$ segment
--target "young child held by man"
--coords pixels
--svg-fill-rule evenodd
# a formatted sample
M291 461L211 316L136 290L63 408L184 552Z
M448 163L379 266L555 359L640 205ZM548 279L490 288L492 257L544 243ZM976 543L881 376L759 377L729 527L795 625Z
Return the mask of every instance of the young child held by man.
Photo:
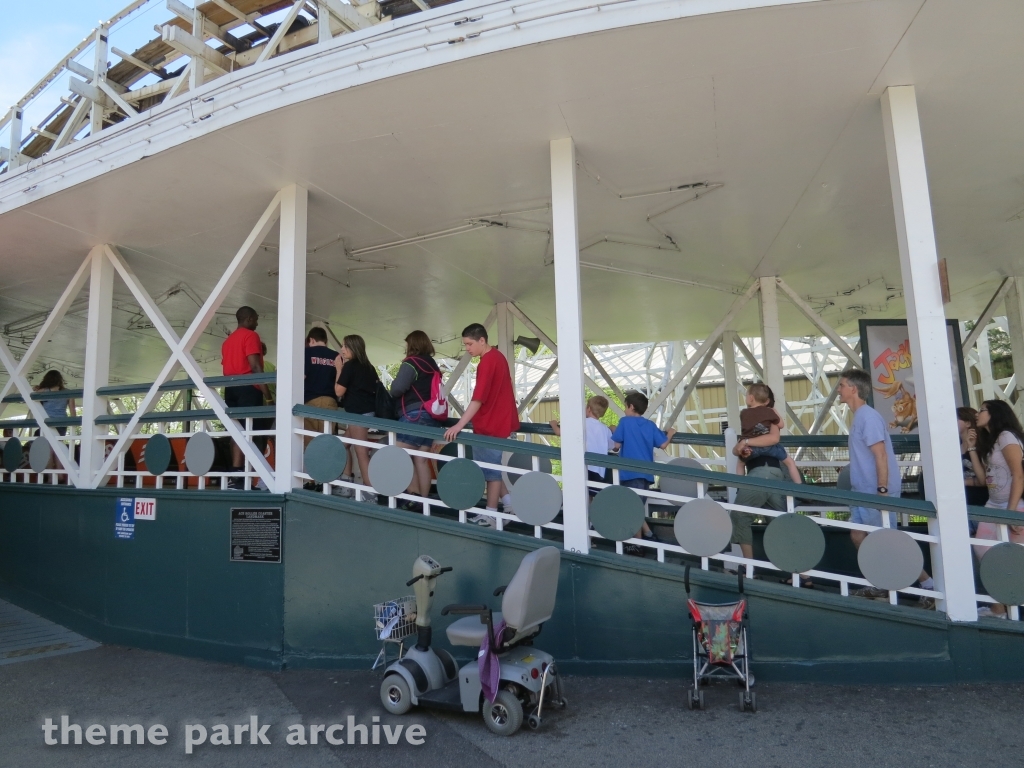
M605 415L610 403L606 397L600 395L596 395L588 399L585 410L586 452L607 455L612 445L612 434L610 429L599 420ZM606 479L608 471L605 467L588 465L588 481L609 482L610 478ZM561 437L560 423L553 419L550 424L555 435ZM589 487L589 493L592 497L599 491Z
M613 445L619 449L620 458L652 462L654 448L666 449L677 429L671 428L665 433L655 423L643 417L648 407L648 398L639 392L631 391L625 395L625 416L621 418L612 436ZM619 474L621 486L645 490L649 489L654 480L654 475L641 472L620 470ZM644 539L655 539L645 521L638 535L642 534ZM642 554L642 550L639 546L626 544L623 550L630 554Z
M756 458L766 457L776 460L785 467L793 483L802 483L802 478L796 465L783 446L778 443L764 447L749 446L748 440L770 434L772 425L781 425L781 419L778 413L770 404L772 399L770 389L764 383L754 383L748 387L746 395L747 408L740 412L741 431L740 440L740 460L745 464Z

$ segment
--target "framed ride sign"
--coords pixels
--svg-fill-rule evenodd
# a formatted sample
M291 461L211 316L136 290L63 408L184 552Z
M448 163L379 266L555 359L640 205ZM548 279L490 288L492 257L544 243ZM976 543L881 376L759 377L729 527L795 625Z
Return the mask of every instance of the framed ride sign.
M859 324L863 367L872 377L872 399L870 403L885 419L891 434L914 434L918 432L917 399L914 369L907 320L861 320ZM952 366L950 372L957 408L969 403L967 381L958 321L947 319L947 335Z

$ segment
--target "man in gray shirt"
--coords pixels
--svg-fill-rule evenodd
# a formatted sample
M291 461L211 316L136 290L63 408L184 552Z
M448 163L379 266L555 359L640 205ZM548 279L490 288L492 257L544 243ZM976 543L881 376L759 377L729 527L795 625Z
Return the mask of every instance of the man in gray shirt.
M853 415L848 444L849 448L851 489L856 492L898 498L901 492L901 475L884 418L866 402L871 394L871 378L864 370L852 368L842 372L838 386L838 399L852 410ZM882 513L877 509L861 507L850 507L850 522L883 527ZM888 592L870 586L853 593L860 596L887 598ZM851 539L858 549L869 533L862 530L851 530ZM934 583L929 574L923 570L919 579L923 589L934 589ZM896 528L896 513L886 512L889 527Z

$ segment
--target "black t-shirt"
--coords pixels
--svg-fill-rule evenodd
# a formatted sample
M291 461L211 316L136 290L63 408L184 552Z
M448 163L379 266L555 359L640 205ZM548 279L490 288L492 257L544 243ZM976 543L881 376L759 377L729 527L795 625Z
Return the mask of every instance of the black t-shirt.
M303 401L307 403L315 398L324 397L335 397L334 385L337 374L334 362L339 353L325 346L307 346L305 350L304 379L304 396Z
M375 389L378 378L377 372L372 366L359 363L355 359L344 363L337 383L347 389L341 401L342 407L349 413L363 414L374 413L376 409L376 396Z

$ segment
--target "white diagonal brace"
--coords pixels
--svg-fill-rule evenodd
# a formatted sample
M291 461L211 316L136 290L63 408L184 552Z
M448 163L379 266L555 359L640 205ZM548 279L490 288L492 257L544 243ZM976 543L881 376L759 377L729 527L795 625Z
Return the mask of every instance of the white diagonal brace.
M117 92L104 78L97 81L98 87L123 110L128 117L134 117L138 116L138 112L126 101Z
M297 0L275 31L273 37L269 40L264 49L259 55L256 61L258 63L265 61L271 57L276 51L285 35L295 20L306 0Z
M157 397L159 386L176 372L180 363L218 415L227 430L240 446L269 487L273 485L273 474L261 452L257 451L242 435L236 423L225 415L223 402L212 389L203 383L203 375L189 352L209 323L242 271L279 217L281 193L277 193L218 282L188 329L180 340L116 249L107 246L108 257L172 351L171 356L157 380L137 407L135 416L123 432L116 446L94 478L96 486L110 470L118 455L137 428L139 420Z
M805 301L781 278L776 278L777 284L787 296L808 319L850 360L851 364L858 367L862 365L862 361L854 351L836 331L822 319L818 313Z
M557 344L519 308L513 303L509 301L509 310L514 314L557 356ZM584 380L587 386L595 393L603 393L604 389L589 376L584 375ZM615 413L621 417L625 415L624 412L614 400L610 400L609 406Z
M191 72L195 64L195 59L192 59L177 77L171 89L167 94L164 101L169 101L184 91L190 82Z
M59 149L66 145L81 127L84 115L90 103L87 99L81 98L76 105L60 133L52 148L54 150Z
M535 397L540 393L552 375L556 372L558 362L556 357L549 366L535 385L528 394L518 406L518 415L521 417Z
M16 366L17 375L22 375L30 368L42 347L48 340L54 329L58 326L90 275L91 261L91 256L85 259L63 293L44 323L40 328L35 338ZM0 415L6 409L6 405L2 401L9 393L14 384L13 376L0 390Z
M66 445L61 441L60 437L54 429L46 424L47 415L41 402L31 399L32 388L28 381L18 370L18 365L6 344L0 337L0 362L7 370L15 386L22 397L32 417L36 420L41 436L47 440L61 464L68 471L69 482L79 485L79 471L78 466L69 453Z
M192 34L175 25L165 25L162 29L162 41L168 45L184 54L201 59L208 65L224 74L230 73L232 66L232 60L205 43Z
M962 349L965 353L973 347L986 328L999 305L1003 301L1013 284L1013 277L1005 277L992 297L982 312L970 334L962 343Z
M617 397L624 402L625 395L595 355L588 344L584 343L583 347L583 351L586 356L592 363L600 375L607 383Z
M244 435L238 423L228 416L224 402L214 389L204 382L204 374L190 352L197 335L203 331L208 323L208 317L212 315L223 301L224 295L216 292L209 297L185 335L180 340L168 321L117 250L108 245L107 255L142 309L171 350L171 358L164 368L165 376L173 374L175 362L182 367L211 407L231 437L241 449L265 483L272 488L274 481L273 472L262 453ZM249 260L240 261L236 256L224 277L231 276L231 285ZM106 473L102 468L94 480L97 487ZM136 426L142 414L138 408L133 421ZM127 428L118 443L131 437ZM160 384L154 383L147 396ZM109 471L110 456L104 467Z
M720 338L722 334L730 325L736 316L759 289L760 282L755 280L742 296L737 297L729 311L703 343L696 353L685 363L662 390L649 402L648 409L653 413L662 405L669 395L685 378L688 373L704 358L708 351Z
M673 410L666 420L663 421L662 428L666 429L673 426L684 408L686 403L700 382L704 372L713 359L716 352L721 345L721 339L718 340L706 354L679 398Z

